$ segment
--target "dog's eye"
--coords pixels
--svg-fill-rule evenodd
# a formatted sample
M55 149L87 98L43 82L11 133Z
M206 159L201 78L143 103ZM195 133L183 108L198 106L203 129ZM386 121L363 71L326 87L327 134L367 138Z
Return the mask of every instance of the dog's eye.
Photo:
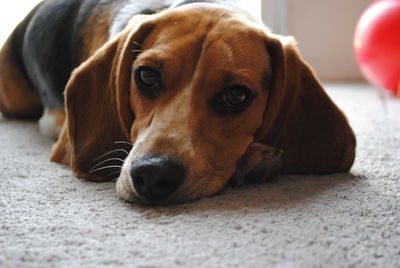
M155 85L158 81L158 73L153 70L145 68L144 68L139 71L140 79L140 80L142 84L147 86L150 87Z
M226 105L231 107L235 107L241 104L246 101L247 97L247 92L244 88L240 87L233 87L229 89L225 91L224 90L223 98Z
M160 75L158 71L146 66L139 66L134 70L135 81L139 89L143 95L147 97L152 99L157 97L159 93L160 89L161 82Z
M251 92L247 87L238 85L237 86L233 86L226 89L217 95L216 100L214 106L217 112L221 114L234 114L239 113L243 111L250 105L253 98L253 94Z

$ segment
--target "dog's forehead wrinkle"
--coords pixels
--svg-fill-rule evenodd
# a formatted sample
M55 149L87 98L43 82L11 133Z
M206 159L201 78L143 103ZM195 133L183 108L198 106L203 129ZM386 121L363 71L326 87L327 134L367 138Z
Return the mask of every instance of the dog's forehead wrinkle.
M238 49L247 47L239 44L249 38L242 41L240 37L242 31L244 35L254 34L253 30L235 29L234 25L229 25L230 19L236 22L233 24L245 24L237 18L226 19L224 14L219 16L224 17L225 22L220 22L211 17L205 16L205 19L198 20L199 27L187 27L183 26L177 28L169 24L168 28L173 27L175 30L171 33L177 37L172 39L169 31L164 32L162 31L154 36L153 46L149 50L155 49L153 54L158 56L169 55L175 55L175 59L167 59L174 67L174 74L168 73L167 77L177 77L170 80L174 87L182 87L182 83L192 82L198 84L202 83L201 71L218 71L217 68L224 67L231 70L232 73L245 73L243 69L250 69L245 66L239 71L234 69L238 65L242 65L241 61L245 54ZM186 24L186 19L179 19L180 24ZM253 81L252 84L257 84L257 89L261 81ZM202 28L210 28L205 34ZM192 24L193 20L189 20L188 24ZM228 78L218 78L226 81ZM205 65L207 70L202 70ZM199 88L195 85L192 89ZM247 77L253 77L250 73ZM182 81L188 80L191 76L191 81ZM242 29L247 27L238 27ZM199 34L195 34L198 30Z
M229 65L234 63L234 54L232 44L228 41L223 40L219 39L216 37L216 38L211 40L207 40L207 43L204 44L204 55L208 52L218 50L219 53L222 54L221 56L225 62L226 61Z

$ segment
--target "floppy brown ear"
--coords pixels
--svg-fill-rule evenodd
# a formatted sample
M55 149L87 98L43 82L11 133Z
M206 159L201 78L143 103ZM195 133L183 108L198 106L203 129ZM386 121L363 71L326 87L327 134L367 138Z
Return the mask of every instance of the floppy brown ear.
M257 141L283 150L283 173L326 173L348 171L354 162L356 141L354 134L345 116L327 95L310 66L300 57L293 38L272 35L268 37L267 45L271 63L272 77L270 87L268 88L269 94L262 127L257 134Z
M133 27L128 26L122 33L104 45L93 55L74 70L66 87L65 96L66 121L58 141L53 147L52 151L51 160L69 165L76 176L95 180L107 179L105 174L110 173L110 169L100 169L92 174L90 170L95 164L94 159L119 147L114 142L123 141L129 141L130 127L135 117L129 108L129 90L131 78L131 65L137 55L136 51L140 50L140 45L153 27L152 23L146 23L142 21L136 20ZM114 153L111 157L123 157L127 155ZM113 162L108 162L102 166L113 165ZM114 161L115 165L120 163Z

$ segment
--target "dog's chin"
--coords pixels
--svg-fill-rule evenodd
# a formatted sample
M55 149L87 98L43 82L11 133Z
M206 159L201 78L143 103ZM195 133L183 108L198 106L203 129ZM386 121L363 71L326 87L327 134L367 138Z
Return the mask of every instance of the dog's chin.
M128 179L124 176L122 176L118 178L116 185L116 191L118 196L123 200L127 202L139 205L146 206L157 206L171 204L172 202L167 199L162 201L157 202L153 202L144 198L141 197L135 192L129 179Z
M164 206L181 204L199 199L205 197L207 197L215 195L222 191L223 188L218 190L214 189L204 189L204 187L198 187L197 191L194 189L185 193L179 191L168 198L158 201L151 201L141 197L136 193L129 179L122 175L117 181L116 186L116 190L118 197L127 202L143 206Z
M125 176L120 176L117 181L116 184L116 190L118 197L128 202L140 203L140 198L136 197L138 196L134 194L133 189L129 180L124 177Z

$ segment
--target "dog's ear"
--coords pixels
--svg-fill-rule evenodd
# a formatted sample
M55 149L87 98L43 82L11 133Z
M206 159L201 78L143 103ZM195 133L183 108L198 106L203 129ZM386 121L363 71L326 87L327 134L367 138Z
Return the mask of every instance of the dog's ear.
M265 111L263 124L257 134L255 141L284 150L282 171L286 173L326 173L348 171L354 162L356 141L354 134L345 116L327 95L310 66L299 55L294 39L290 37L285 37L269 34L267 38L267 45L272 75L266 89L269 93Z
M116 141L128 141L130 128L135 117L130 109L129 101L131 74L131 66L141 48L141 44L155 25L145 16L141 16L129 25L117 36L104 45L93 55L79 66L72 74L65 90L65 97L66 121L58 141L53 147L51 158L52 161L69 164L75 176L96 180L106 179L103 174L110 173L110 169L98 169L99 172L92 173L90 170L95 164L94 160L103 154L111 151L116 148ZM103 166L113 165L112 161Z

